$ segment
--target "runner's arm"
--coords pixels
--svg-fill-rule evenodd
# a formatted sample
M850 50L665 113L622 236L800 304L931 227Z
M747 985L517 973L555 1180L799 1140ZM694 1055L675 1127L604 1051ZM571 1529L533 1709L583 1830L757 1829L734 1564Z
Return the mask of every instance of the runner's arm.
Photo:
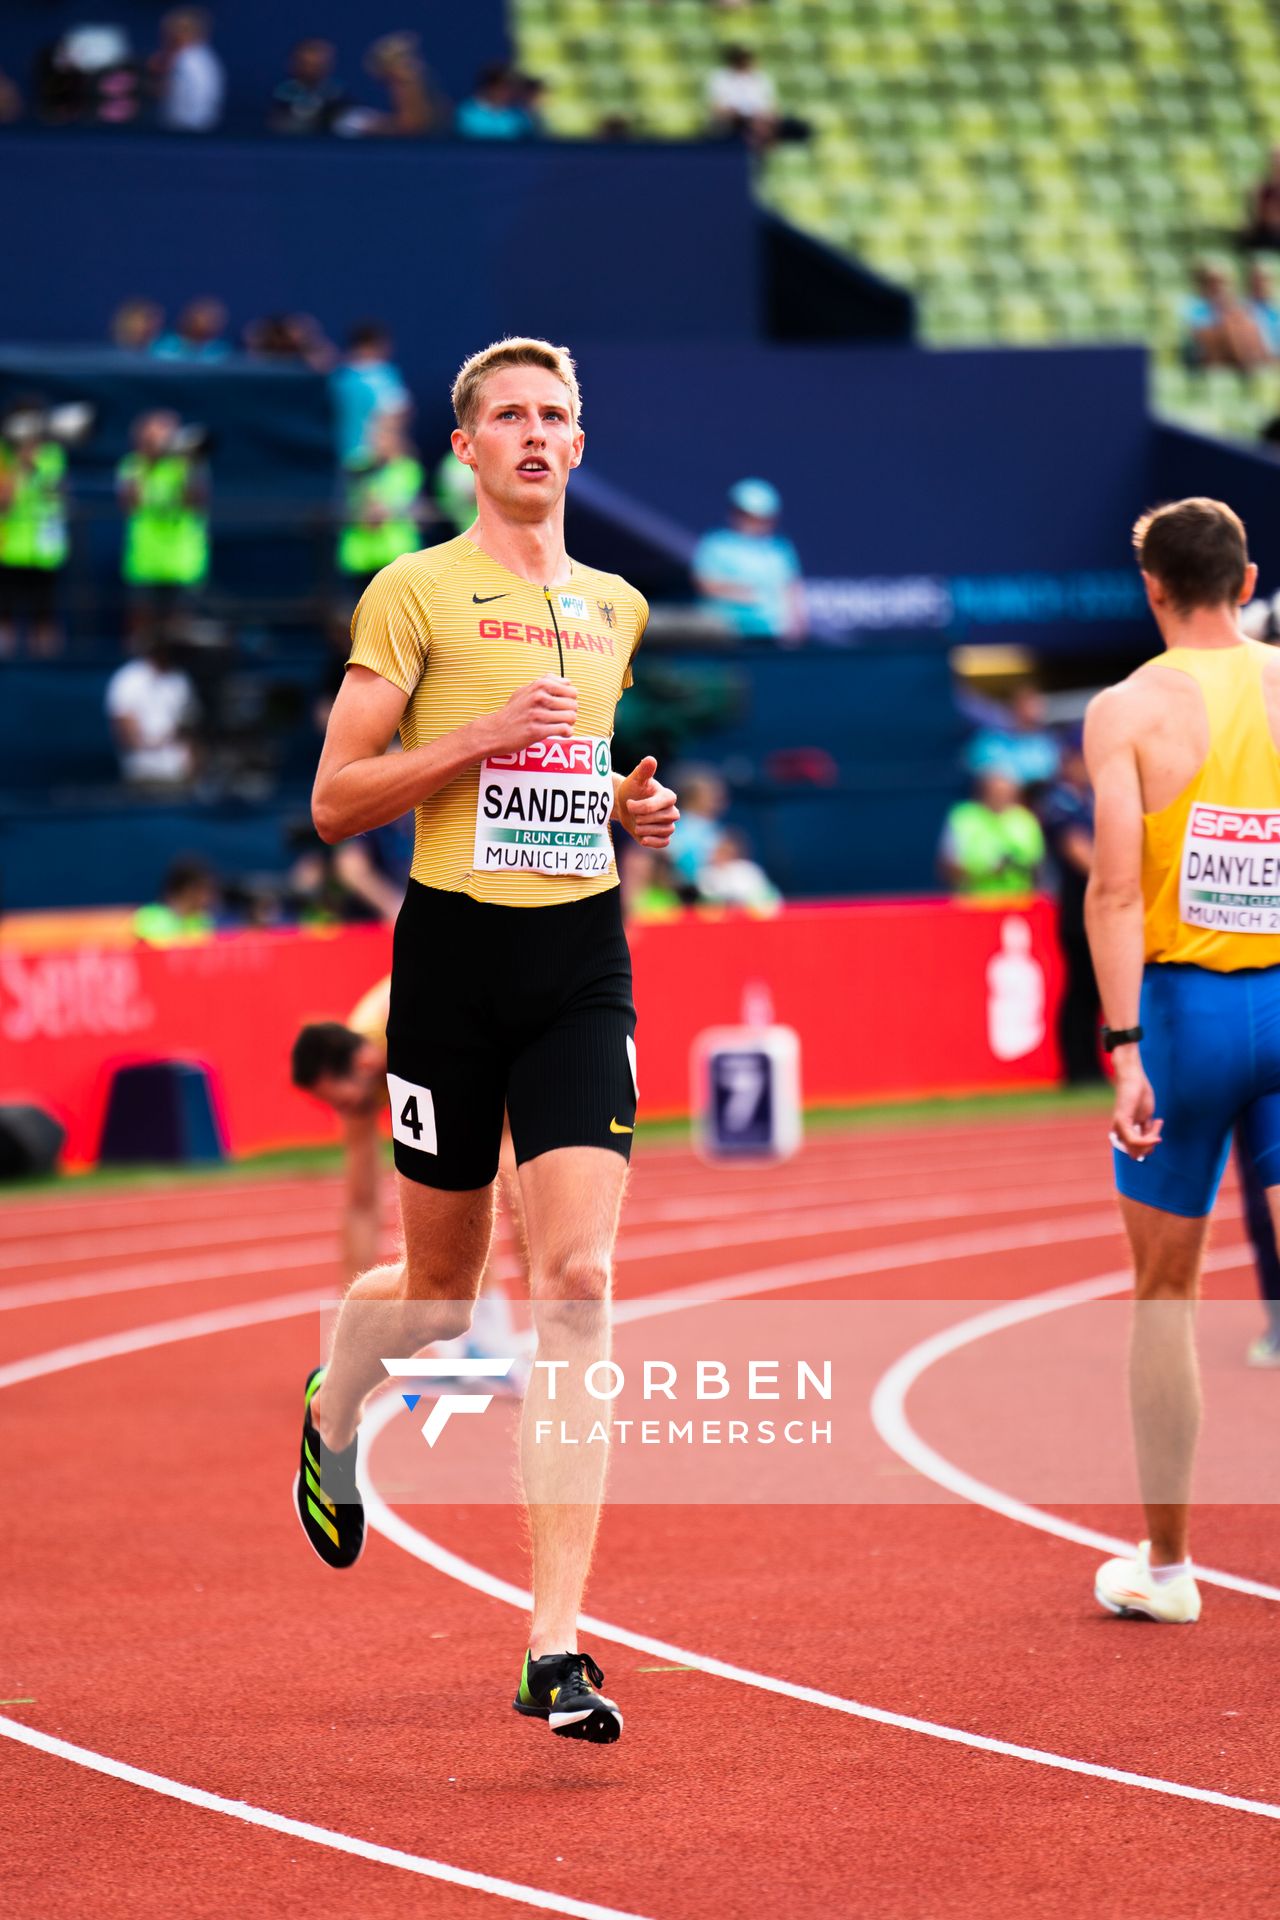
M1137 1025L1144 958L1144 909L1142 887L1142 795L1128 700L1115 698L1118 688L1100 696L1089 707L1085 730L1085 754L1096 797L1094 858L1086 896L1086 921L1100 996L1108 1025L1119 1030Z
M346 1175L343 1208L342 1242L344 1263L350 1276L354 1277L376 1265L380 1227L379 1190L379 1142L377 1114L351 1115L346 1124L345 1149Z
M494 753L516 751L543 739L572 737L576 712L576 691L558 676L546 676L519 689L498 713L483 715L421 747L389 756L386 751L401 721L409 695L368 667L351 665L331 711L312 796L312 819L322 840L331 845L374 827L385 825L444 788L464 770Z
M1091 705L1086 719L1084 749L1096 800L1094 856L1086 893L1085 916L1090 947L1106 1024L1118 1030L1138 1026L1144 959L1144 905L1142 885L1143 819L1142 792L1135 744L1141 714L1135 714L1133 692L1122 687L1100 694ZM1112 1055L1116 1078L1113 1137L1122 1150L1140 1160L1158 1144L1162 1128L1136 1042L1116 1048Z

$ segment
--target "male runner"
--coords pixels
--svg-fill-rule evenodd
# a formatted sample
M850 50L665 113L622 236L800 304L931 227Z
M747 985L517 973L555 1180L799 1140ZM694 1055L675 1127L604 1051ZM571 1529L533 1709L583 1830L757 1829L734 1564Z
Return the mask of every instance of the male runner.
M1195 1622L1201 1603L1188 1554L1188 1503L1200 1408L1193 1314L1207 1227L1236 1123L1240 1122L1275 1218L1280 1216L1280 711L1280 656L1240 633L1236 608L1252 595L1256 578L1239 518L1219 501L1193 498L1160 508L1139 520L1133 537L1149 603L1167 651L1090 704L1084 744L1097 802L1095 859L1087 896L1088 931L1116 1074L1113 1132L1116 1183L1134 1260L1137 1304L1129 1362L1132 1414L1148 1532L1136 1558L1112 1559L1097 1574L1096 1596L1107 1609L1168 1622Z
M376 1263L382 1224L381 1177L381 1121L387 1106L387 1058L386 1029L390 1004L390 976L386 976L365 993L343 1022L310 1022L298 1032L291 1053L292 1082L334 1110L343 1121L344 1183L341 1239L345 1269L352 1279ZM508 1353L515 1334L507 1296L490 1262L476 1300L471 1335L451 1345L459 1357L471 1359ZM518 1182L509 1133L504 1128L499 1173L499 1191L511 1225L518 1261L524 1266L524 1234ZM525 1380L523 1363L506 1377L504 1385L513 1389Z
M525 1211L538 1361L525 1401L521 1459L532 1546L534 1614L515 1708L571 1738L615 1741L623 1720L577 1637L577 1620L597 1527L604 1475L600 1447L537 1445L538 1420L584 1436L602 1407L585 1392L586 1369L607 1355L610 1267L636 1109L634 1010L609 823L617 819L645 846L664 848L677 818L674 794L657 783L652 758L624 778L611 773L609 743L617 703L648 616L644 599L623 580L571 562L563 541L564 487L583 454L576 373L566 349L512 338L468 360L454 384L454 453L476 473L477 520L466 535L394 562L372 581L356 611L349 668L331 715L313 794L315 826L330 843L418 808L413 876L395 929L387 1074L405 1243L404 1259L358 1278L344 1302L329 1363L308 1381L297 1509L312 1546L330 1566L350 1566L363 1548L364 1520L355 1483L356 1431L366 1398L384 1377L382 1361L465 1331L488 1252L504 1104L510 1119ZM385 753L398 727L404 752Z

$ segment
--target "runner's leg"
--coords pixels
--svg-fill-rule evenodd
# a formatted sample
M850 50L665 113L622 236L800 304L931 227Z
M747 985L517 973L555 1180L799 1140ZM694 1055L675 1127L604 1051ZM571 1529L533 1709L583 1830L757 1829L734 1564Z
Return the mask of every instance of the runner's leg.
M609 1356L609 1309L613 1252L627 1169L625 1158L607 1148L573 1147L550 1151L523 1163L519 1169L530 1255L531 1296L538 1347L522 1414L521 1461L532 1548L534 1609L529 1641L532 1657L578 1649L577 1624L599 1520L607 1464L608 1444L585 1442L593 1424L609 1422L609 1401L592 1398L583 1385L588 1368Z
M311 1403L311 1419L328 1448L340 1452L354 1437L366 1398L386 1376L382 1357L409 1355L438 1340L454 1338L468 1329L474 1299L486 1264L493 1227L493 1185L458 1192L435 1189L398 1175L405 1253L400 1261L372 1269L354 1282L343 1301L324 1378Z
M1172 1564L1186 1559L1191 1476L1201 1414L1201 1395L1195 1340L1195 1310L1209 1216L1191 1218L1153 1208L1121 1194L1120 1204L1135 1266L1135 1306L1130 1355L1130 1401L1140 1481L1154 1566Z

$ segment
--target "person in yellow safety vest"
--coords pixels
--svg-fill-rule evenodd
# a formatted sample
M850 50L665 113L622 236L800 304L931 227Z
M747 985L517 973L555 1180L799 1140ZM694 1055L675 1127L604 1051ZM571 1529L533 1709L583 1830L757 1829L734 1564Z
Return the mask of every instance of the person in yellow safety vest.
M416 551L422 544L420 528L424 473L405 434L402 415L397 411L377 415L369 430L368 448L350 457L345 468L348 522L340 535L337 555L339 572L364 584L376 572L404 554Z
M173 609L175 602L204 583L209 565L208 479L197 439L172 411L158 410L138 417L133 426L133 448L117 468L117 493L126 518L121 569L131 595L130 631L135 642L149 634Z
M57 615L57 583L69 555L65 494L66 454L62 445L45 435L40 412L34 407L11 410L0 433L0 658L15 654L20 634L24 629L32 655L47 657L60 651L62 637Z

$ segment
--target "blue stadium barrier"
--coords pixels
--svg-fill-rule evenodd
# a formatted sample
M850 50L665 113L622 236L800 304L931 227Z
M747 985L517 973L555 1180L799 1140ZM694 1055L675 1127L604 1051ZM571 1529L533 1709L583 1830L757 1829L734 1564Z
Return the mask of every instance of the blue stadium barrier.
M197 1063L175 1060L128 1064L115 1069L109 1089L98 1157L101 1164L217 1162L227 1157L227 1145L208 1070Z

